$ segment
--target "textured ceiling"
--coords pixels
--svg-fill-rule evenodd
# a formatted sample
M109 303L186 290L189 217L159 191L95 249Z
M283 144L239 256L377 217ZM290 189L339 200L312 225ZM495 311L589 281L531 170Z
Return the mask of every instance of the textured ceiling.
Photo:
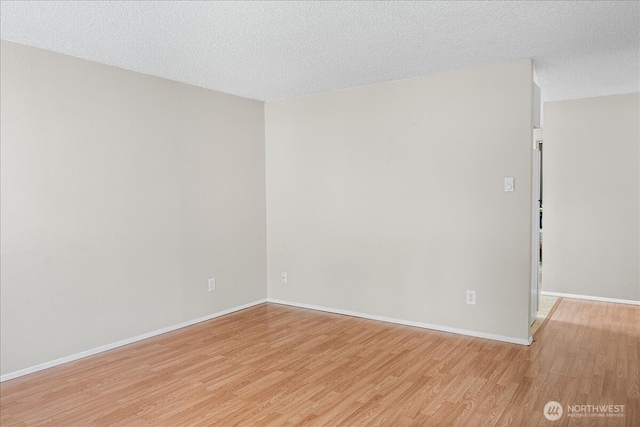
M640 91L640 2L471 2L153 2L78 2L44 1L13 2L3 1L0 8L0 36L4 39L253 99L274 100L527 58L535 59L537 78L546 101Z

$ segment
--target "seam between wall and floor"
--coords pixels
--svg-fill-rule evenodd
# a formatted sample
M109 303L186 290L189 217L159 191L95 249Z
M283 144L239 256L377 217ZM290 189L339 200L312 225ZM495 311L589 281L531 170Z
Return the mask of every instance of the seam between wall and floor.
M170 326L88 350L23 369L0 376L0 382L6 381L60 365L87 357L173 331L229 314L267 302L277 304L366 319L450 333L479 338L488 339L520 345L530 345L533 341L532 336L528 340L498 335L407 320L375 315L347 310L294 302L271 298L266 298L231 308L202 317ZM640 306L640 301L627 300L577 295L542 291L543 295L603 302L628 304Z
M149 332L130 338L77 353L0 376L0 382L6 381L43 370L101 353L110 350L170 332L229 314L267 302L330 313L344 315L378 321L458 334L462 335L488 339L523 345L530 345L532 341L531 337L527 340L520 339L436 325L351 311L298 303L276 299L269 298L258 300L195 319Z
M268 302L284 305L349 316L390 323L444 332L468 336L472 337L481 338L528 346L532 343L532 336L527 339L522 339L487 333L456 328L426 323L364 313L309 304L299 303L278 299L268 298Z
M636 305L640 306L640 301L621 299L583 295L562 293L546 291L541 291L542 295L565 298L578 299L593 301L613 303L623 304Z
M219 317L257 305L267 302L267 299L261 299L252 302L221 311L205 316L180 323L115 342L77 353L16 371L0 376L0 382L6 381L70 362L97 354L120 347L183 328L190 326Z

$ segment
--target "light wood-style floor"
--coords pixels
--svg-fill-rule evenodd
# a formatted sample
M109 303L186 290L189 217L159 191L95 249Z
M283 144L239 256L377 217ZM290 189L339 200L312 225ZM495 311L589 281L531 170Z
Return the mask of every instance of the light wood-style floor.
M529 347L265 303L262 305L58 367L2 383L0 401L0 422L1 426L28 425L70 426L81 425L112 426L268 425L281 426L300 425L353 426L362 425L557 426L578 425L640 426L640 307L634 306L563 299L535 343ZM624 418L577 419L566 416L567 404L626 404ZM556 422L546 420L541 409L551 399L565 405L565 415Z
M531 325L531 334L534 339L537 339L537 334L540 329L544 323L547 317L551 316L556 304L560 298L556 297L553 297L545 295L540 295L539 307L537 311L536 321Z

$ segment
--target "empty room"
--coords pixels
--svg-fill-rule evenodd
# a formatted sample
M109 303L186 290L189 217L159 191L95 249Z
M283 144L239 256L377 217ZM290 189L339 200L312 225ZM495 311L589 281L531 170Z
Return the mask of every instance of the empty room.
M640 2L448 1L1 1L0 6L0 426L640 426Z

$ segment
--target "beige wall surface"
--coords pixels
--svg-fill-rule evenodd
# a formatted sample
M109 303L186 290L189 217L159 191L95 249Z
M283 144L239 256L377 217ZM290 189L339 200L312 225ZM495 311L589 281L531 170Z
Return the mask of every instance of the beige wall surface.
M4 374L196 318L266 297L266 255L264 129L264 104L8 42L1 43L1 370ZM217 278L217 291L207 292L207 278Z
M266 104L267 238L268 291L270 298L442 326L524 340L529 338L529 322L531 235L532 63L526 61L339 91ZM503 178L515 176L516 192L504 192ZM477 291L477 305L465 304L466 289ZM281 283L280 272L288 272L288 284Z
M544 207L543 290L548 291L588 296L640 301L640 93L549 103L545 105L544 149Z

